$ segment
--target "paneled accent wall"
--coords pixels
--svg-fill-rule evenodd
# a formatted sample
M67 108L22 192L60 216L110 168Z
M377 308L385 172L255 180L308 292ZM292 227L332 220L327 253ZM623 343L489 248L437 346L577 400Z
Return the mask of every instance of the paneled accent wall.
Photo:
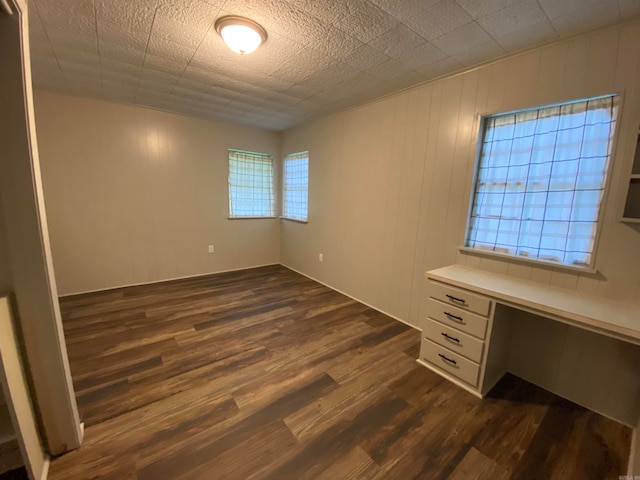
M57 283L60 294L67 294L242 268L279 262L279 227L276 219L228 220L228 148L268 153L278 159L280 135L269 131L202 120L138 107L116 104L41 91L36 93L36 119L46 202ZM215 253L209 255L207 245L214 245Z
M425 270L458 263L565 288L637 303L640 307L640 229L620 222L635 138L640 117L640 21L635 21L531 50L455 76L445 78L285 132L283 138L282 153L310 150L309 224L281 223L281 262L419 328L426 294ZM579 274L459 253L458 248L463 243L476 151L479 115L520 109L614 92L624 95L612 174L596 261L598 275ZM513 373L628 423L636 424L640 408L640 350L570 328L542 321L534 326L536 334L516 341L511 356ZM601 361L598 368L584 360L592 355ZM553 335L553 348L544 348L549 335ZM625 373L611 379L611 367ZM544 361L532 368L535 358L543 355ZM317 261L319 252L324 253L324 262ZM609 393L596 395L599 388Z
M625 192L624 178L630 173L634 136L640 117L639 93L640 25L638 21L523 53L471 71L432 83L284 132L282 154L306 149L310 151L310 211L308 224L282 223L281 254L283 263L361 299L416 326L418 322L424 271L449 264L459 263L574 290L640 303L640 245L640 231L620 222ZM596 264L599 275L568 273L560 269L537 267L458 253L463 240L475 158L479 115L524 108L618 91L624 95L616 152ZM318 262L318 252L324 252L324 263Z

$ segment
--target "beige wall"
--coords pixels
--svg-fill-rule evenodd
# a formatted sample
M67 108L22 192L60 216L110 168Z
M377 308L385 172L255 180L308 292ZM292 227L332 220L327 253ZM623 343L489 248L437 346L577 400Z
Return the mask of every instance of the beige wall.
M456 262L568 288L640 303L640 269L630 267L640 264L640 232L618 221L626 187L624 177L630 173L633 132L640 122L638 64L640 57L640 24L636 22L512 57L476 70L425 85L360 108L354 109L284 132L282 154L310 149L310 212L308 224L282 223L281 262L372 304L417 326L426 270ZM600 276L596 277L459 254L457 247L462 245L474 163L477 114L506 111L611 92L625 94L617 153L597 261ZM324 263L318 263L318 252L324 252Z
M3 216L2 215L2 204L0 198L0 294L7 293L11 290L11 268L10 266L8 249L6 233Z
M281 153L310 150L310 209L309 224L281 223L281 262L286 265L419 327L427 292L424 271L449 264L459 263L565 288L640 303L640 231L619 222L631 165L631 153L640 117L639 98L640 25L637 21L513 56L484 67L438 81L284 132ZM476 149L477 115L530 107L612 92L625 94L618 141L596 266L600 273L597 277L462 254L457 251L463 241ZM584 404L635 426L640 412L640 349L548 322L535 325L536 335L516 339L511 360L514 373ZM547 338L554 338L554 349L544 348ZM544 362L536 363L542 352L549 352ZM624 372L613 380L610 371ZM324 263L318 262L318 252L324 253ZM587 361L582 361L592 356L602 363ZM597 395L598 388L610 389Z
M213 122L141 108L45 92L36 92L36 120L55 268L60 294L67 294L275 263L279 263L279 233L277 220L228 220L227 149L231 148L268 153L279 158L279 134L258 129ZM215 254L206 253L209 244L215 245Z

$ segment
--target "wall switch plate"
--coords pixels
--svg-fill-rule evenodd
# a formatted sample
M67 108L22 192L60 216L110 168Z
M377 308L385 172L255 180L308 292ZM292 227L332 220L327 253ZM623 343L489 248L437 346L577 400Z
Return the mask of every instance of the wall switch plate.
M215 252L214 245L209 245L208 248L208 252L209 254L213 254Z
M323 262L323 253L319 253L319 254L318 258L319 262Z

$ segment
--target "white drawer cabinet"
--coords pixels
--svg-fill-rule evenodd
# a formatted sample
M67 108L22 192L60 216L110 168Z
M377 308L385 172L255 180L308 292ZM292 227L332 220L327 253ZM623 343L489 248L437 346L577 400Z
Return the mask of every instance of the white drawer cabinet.
M491 303L490 299L479 294L464 290L445 284L431 281L429 287L429 293L431 297L453 306L476 313L485 317L488 315Z
M429 298L427 306L427 317L476 337L482 340L485 338L488 320L487 316L483 316L472 313L463 309L451 306L433 298Z
M483 341L461 332L431 319L427 319L423 325L423 334L424 338L442 346L479 364L481 360L484 346Z
M425 317L421 320L422 338L419 362L439 374L476 395L482 398L504 373L504 368L495 368L488 353L489 344L494 334L494 324L495 302L489 297L441 282L429 280L428 291L429 295L426 300Z
M421 348L421 358L440 369L445 371L471 386L476 387L478 382L479 364L471 361L453 352L448 349L434 343L427 339L423 338Z

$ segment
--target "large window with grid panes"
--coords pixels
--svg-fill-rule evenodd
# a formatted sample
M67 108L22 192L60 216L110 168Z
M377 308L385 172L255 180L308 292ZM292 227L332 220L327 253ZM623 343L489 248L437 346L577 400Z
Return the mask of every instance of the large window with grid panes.
M601 208L611 162L611 155L619 102L618 95L609 95L538 108L486 116L481 120L475 178L465 239L465 248L557 265L586 269L593 268Z

